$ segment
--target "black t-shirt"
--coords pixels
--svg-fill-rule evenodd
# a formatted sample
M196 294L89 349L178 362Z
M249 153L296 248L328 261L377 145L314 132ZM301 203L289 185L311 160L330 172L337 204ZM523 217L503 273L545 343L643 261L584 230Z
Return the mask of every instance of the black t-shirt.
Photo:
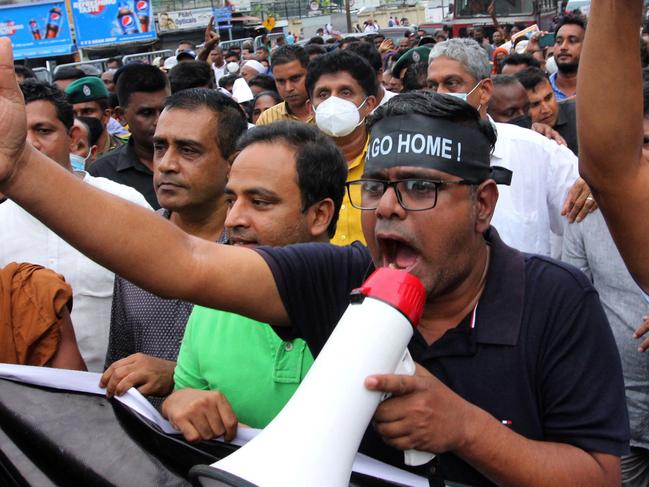
M559 113L557 121L554 128L566 141L569 148L575 155L579 156L579 154L576 119L576 102L573 100L569 100L558 103Z
M506 246L492 227L485 236L492 250L486 285L477 308L475 326L457 326L429 346L416 330L409 346L412 357L463 398L485 410L523 436L536 440L562 442L590 451L621 455L628 452L629 431L620 358L611 331L595 290L583 274L570 266L540 256L523 254ZM318 354L349 303L349 292L360 285L373 269L368 250L358 243L344 248L322 244L302 244L281 248L261 248L257 250L270 266L295 334L305 339L314 355ZM489 486L494 485L454 454L439 454L427 468L441 478L470 485ZM383 460L401 466L403 455L382 445L375 434L371 433L364 440L362 451Z

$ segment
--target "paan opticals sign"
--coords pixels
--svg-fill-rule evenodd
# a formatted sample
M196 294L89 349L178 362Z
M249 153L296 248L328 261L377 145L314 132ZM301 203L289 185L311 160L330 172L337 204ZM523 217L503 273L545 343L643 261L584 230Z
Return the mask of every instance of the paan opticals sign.
M240 12L244 9L250 10L250 0L226 0L227 7L215 8L210 7L176 11L167 11L158 13L158 30L161 32L166 32L179 30L205 28L209 23L210 19L214 16L217 22L229 22L232 18L232 12ZM220 18L219 14L227 11L227 18Z
M188 29L205 28L208 24L214 12L211 7L188 10L162 12L158 14L158 28L160 32L164 32L171 31Z
M72 0L72 11L75 27L75 34L79 47L87 47L147 40L152 40L157 38L154 25L151 0Z
M0 8L0 37L8 37L11 41L16 59L47 57L69 54L76 50L70 34L70 27L67 17L64 2L50 2L41 4L15 5Z

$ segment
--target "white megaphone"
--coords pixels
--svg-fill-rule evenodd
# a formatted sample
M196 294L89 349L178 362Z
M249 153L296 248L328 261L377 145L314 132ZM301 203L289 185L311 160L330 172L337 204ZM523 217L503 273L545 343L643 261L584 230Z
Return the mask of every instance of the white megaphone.
M414 373L414 364L407 350L413 331L422 314L425 301L425 290L417 278L401 270L382 268L372 274L351 296L351 302L301 384L287 404L267 427L243 447L207 468L199 469L198 482L204 486L278 487L348 487L353 461L365 431L379 403L384 398L380 392L367 390L364 384L365 377L373 374ZM413 452L422 455L414 464L429 462L433 455L421 452Z

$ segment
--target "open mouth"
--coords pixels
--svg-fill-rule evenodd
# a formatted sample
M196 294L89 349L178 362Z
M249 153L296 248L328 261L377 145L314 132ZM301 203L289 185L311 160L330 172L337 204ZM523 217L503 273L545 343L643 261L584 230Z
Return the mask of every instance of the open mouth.
M378 238L378 241L382 257L382 265L385 267L390 267L410 272L417 263L420 254L417 250L404 241L393 238Z

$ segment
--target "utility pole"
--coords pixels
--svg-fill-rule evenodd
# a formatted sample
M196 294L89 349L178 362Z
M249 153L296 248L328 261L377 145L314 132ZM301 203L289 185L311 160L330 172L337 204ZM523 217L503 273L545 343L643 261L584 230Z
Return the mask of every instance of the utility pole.
M352 24L350 8L350 0L345 0L345 10L346 16L347 32L350 33L352 32Z

